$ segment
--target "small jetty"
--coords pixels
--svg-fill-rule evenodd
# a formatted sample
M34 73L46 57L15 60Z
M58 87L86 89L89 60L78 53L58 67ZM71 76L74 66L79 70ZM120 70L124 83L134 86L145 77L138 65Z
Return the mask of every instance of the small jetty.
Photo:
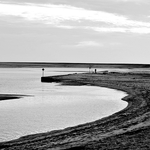
M48 76L46 77L41 77L41 82L60 82L61 80L60 81L59 76Z
M71 81L77 76L79 75L76 73L72 73L74 74L59 75L53 76L42 76L41 78L41 82L50 82L48 83L55 82L61 82L64 81L62 82L66 81L70 81L71 80ZM70 78L71 76L71 79Z

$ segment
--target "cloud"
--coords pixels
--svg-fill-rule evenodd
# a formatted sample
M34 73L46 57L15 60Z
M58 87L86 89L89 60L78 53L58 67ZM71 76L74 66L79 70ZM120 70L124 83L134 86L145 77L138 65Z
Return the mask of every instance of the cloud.
M112 1L123 2L133 2L140 1L144 1L142 0L114 0Z
M93 41L81 41L83 42L79 42L76 46L77 47L87 47L91 46L94 47L92 46L97 47L102 47L103 45L103 44Z
M52 24L54 24L69 20L72 21L86 20L94 22L103 22L109 24L113 24L117 26L141 26L150 27L150 23L141 22L137 21L128 20L126 17L117 15L115 14L99 11L88 10L81 8L74 7L66 5L56 5L48 4L50 5L34 4L28 4L24 5L14 4L0 4L0 14L3 15L18 16L30 21L43 21L43 23Z
M150 28L132 28L128 30L130 31L129 32L133 33L146 34L150 34Z
M76 29L76 27L75 26L63 25L58 25L55 27L59 28L68 29Z
M148 22L137 21L131 20L124 16L111 13L109 13L102 11L87 10L87 9L75 7L67 5L62 5L46 4L48 5L40 4L15 4L1 3L0 6L0 16L12 16L17 18L15 19L19 19L22 18L26 21L33 22L38 22L43 24L50 25L61 28L69 29L80 28L85 29L89 29L100 32L119 32L123 33L127 32L138 33L149 33L150 27L150 23ZM73 22L74 22L74 26L68 23ZM94 24L99 24L99 26L95 26ZM82 23L82 26L80 22L84 23L84 27ZM128 1L126 0L121 0L124 1Z
M132 3L130 2L140 3L138 2L144 3L149 1L147 0L114 0L112 1L119 2L129 2Z
M125 28L118 28L104 27L86 27L86 29L91 29L98 32L106 32L104 33L111 32L120 32L124 33L128 30Z
M98 32L103 32L107 33L114 32L127 33L131 33L146 34L150 34L150 28L139 28L141 27L137 28L112 28L108 27L110 28L106 27L108 28L94 27L86 27L86 29L90 29L95 31Z

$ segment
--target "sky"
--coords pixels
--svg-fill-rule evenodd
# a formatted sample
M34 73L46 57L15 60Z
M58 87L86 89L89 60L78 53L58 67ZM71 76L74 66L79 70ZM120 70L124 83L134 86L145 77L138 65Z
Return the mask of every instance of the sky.
M85 63L137 63L150 64L150 0L0 0L0 61L3 62L62 62Z

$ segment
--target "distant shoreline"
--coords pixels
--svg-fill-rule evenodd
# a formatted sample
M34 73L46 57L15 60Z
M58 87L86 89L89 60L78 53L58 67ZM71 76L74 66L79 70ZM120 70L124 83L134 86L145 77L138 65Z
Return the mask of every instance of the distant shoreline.
M48 149L103 149L101 150L109 148L113 150L116 149L149 149L150 147L149 141L150 137L150 121L149 123L150 115L150 78L149 74L145 74L127 73L113 73L115 72L105 74L101 73L95 74L86 73L82 74L74 74L58 76L50 77L46 78L52 78L58 82L62 83L64 85L88 85L104 87L120 90L129 94L122 99L128 102L128 106L124 109L112 115L93 122L88 123L64 129L65 130L59 130L22 137L18 139L12 141L0 143L0 149L4 148L6 149L41 149L39 148Z
M119 63L121 64L117 63L63 63L59 62L61 63L43 62L0 62L0 68L46 68L46 67L50 68L54 67L59 68L90 68L88 67L95 68L121 68L119 69L123 68L127 69L128 67L128 69L139 68L150 68L150 64L131 64Z

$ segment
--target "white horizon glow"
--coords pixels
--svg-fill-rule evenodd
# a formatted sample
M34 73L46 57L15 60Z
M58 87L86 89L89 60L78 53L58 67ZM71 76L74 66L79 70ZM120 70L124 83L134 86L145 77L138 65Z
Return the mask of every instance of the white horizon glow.
M37 21L44 24L48 25L52 25L57 27L69 29L78 28L67 24L66 26L65 24L61 25L66 21L73 21L79 24L81 20L82 21L86 20L94 23L104 23L108 26L107 28L99 26L99 27L90 26L86 25L82 28L87 28L95 30L93 31L110 32L120 32L124 33L126 32L141 33L145 34L146 33L150 33L150 23L146 22L130 20L127 17L101 11L87 10L87 9L75 7L67 5L58 5L50 4L46 5L42 4L26 4L22 5L18 4L6 4L2 3L1 5L0 3L0 16L12 16L20 18L20 17L25 19L27 21L35 22ZM138 30L139 27L139 32Z

